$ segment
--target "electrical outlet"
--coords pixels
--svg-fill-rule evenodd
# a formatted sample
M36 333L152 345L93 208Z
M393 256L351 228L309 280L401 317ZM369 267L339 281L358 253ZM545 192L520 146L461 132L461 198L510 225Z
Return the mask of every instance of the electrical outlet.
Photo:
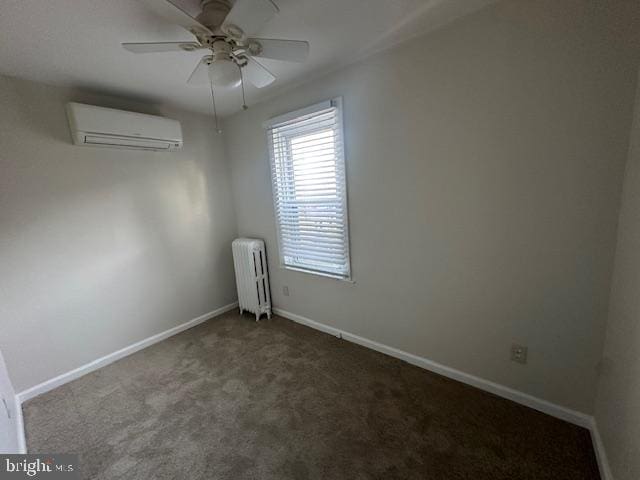
M282 289L283 295L285 296L289 296L289 287L287 286L283 286Z
M511 361L523 364L527 363L528 348L525 346L514 344L511 347Z

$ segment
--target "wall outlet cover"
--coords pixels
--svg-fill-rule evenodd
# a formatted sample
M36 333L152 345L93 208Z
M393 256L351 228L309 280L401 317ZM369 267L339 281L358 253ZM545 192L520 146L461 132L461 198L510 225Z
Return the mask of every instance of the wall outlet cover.
M283 295L285 296L289 296L289 288L288 286L284 286L282 287Z
M528 349L526 346L515 344L511 345L511 361L522 364L526 364L527 362Z

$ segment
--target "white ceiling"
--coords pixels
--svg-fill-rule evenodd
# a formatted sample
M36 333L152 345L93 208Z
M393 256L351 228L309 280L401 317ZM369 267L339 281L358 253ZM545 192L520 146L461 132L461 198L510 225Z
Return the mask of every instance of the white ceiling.
M110 94L121 95L155 103L165 103L204 113L211 112L210 94L207 86L187 86L186 80L203 54L182 52L144 55L131 54L120 47L120 42L173 41L192 40L190 34L158 17L136 0L0 0L0 73L56 85L86 88ZM281 12L256 36L306 40L311 43L310 57L304 65L265 60L261 62L279 78L275 83L263 89L247 88L247 103L251 105L286 86L350 63L376 51L437 27L489 4L496 0L275 0ZM240 89L220 90L218 101L221 113L227 115L239 110L241 104ZM195 16L199 10L199 0L173 0Z

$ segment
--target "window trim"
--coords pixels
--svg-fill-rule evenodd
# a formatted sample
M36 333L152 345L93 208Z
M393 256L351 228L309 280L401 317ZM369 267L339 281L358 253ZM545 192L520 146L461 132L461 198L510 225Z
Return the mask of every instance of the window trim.
M269 169L274 218L276 229L276 238L279 260L279 267L288 270L351 283L356 283L353 279L353 271L351 263L350 232L350 225L348 211L348 189L346 156L346 151L343 116L343 100L341 96L321 102L293 111L272 118L262 123L267 137ZM276 183L273 170L274 164L272 140L268 130L275 126L302 117L315 115L318 111L325 110L332 107L336 108L336 118L342 143L341 154L342 165L344 169L343 181L344 193L342 200L342 206L344 218L344 244L348 270L345 276L328 272L286 264L282 252L280 224L277 213L276 190Z

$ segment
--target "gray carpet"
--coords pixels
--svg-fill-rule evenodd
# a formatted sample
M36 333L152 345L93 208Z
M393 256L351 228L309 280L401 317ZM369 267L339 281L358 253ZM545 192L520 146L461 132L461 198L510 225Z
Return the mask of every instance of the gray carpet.
M369 350L277 317L257 323L234 313L219 317L25 403L24 410L29 451L41 453L79 453L84 479L360 479L587 480L599 478L588 431L527 408Z

